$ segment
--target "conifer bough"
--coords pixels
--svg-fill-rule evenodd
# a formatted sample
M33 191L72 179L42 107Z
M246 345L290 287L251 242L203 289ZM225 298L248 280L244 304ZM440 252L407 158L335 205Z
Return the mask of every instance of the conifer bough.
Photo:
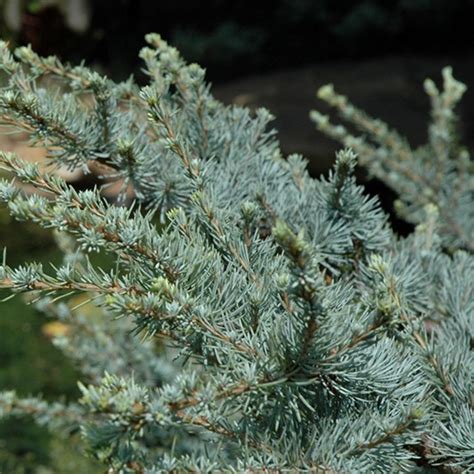
M115 473L205 472L420 472L431 469L467 472L474 468L473 366L474 310L473 285L474 181L472 161L456 140L453 109L465 88L445 69L442 93L430 80L425 85L434 105L428 145L414 151L399 134L355 108L328 85L318 94L365 134L358 138L315 111L311 114L320 129L357 152L359 162L401 194L397 210L417 228L408 238L398 238L376 199L367 196L352 176L358 158L349 148L339 152L329 177L316 180L307 175L305 159L295 154L284 160L273 132L268 128L270 113L221 104L212 97L200 66L187 63L157 35L151 33L141 54L150 82L141 89L131 80L117 84L83 66L71 67L53 57L41 58L26 46L11 53L4 42L0 46L1 66L9 81L0 94L0 123L27 132L33 145L46 148L51 165L98 172L101 179L122 181L124 191L132 185L137 204L128 207L105 200L98 189L79 191L56 175L5 152L0 155L1 168L7 172L0 186L0 197L14 217L53 229L64 256L64 264L46 269L32 262L16 268L0 265L0 287L31 295L30 302L67 329L57 332L53 342L82 369L81 397L75 404L48 403L36 397L21 398L11 391L0 393L0 417L31 415L41 424L68 434L80 429L86 450ZM92 319L69 300L78 292L101 311ZM101 268L88 258L95 251L113 256L112 268Z

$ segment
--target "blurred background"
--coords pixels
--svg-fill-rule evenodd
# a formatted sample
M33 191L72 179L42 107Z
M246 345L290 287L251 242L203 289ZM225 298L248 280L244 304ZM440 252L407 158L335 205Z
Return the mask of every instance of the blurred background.
M429 76L439 83L441 67L453 65L454 76L470 86L474 84L474 0L189 0L160 1L140 0L0 0L0 37L15 46L30 43L40 55L58 55L63 60L75 63L81 61L114 79L121 80L132 74L140 84L145 81L137 51L144 45L143 35L154 30L179 49L186 60L199 63L206 68L215 96L226 103L235 103L253 108L265 106L276 116L275 124L284 154L301 153L310 160L309 170L315 177L327 171L339 146L315 131L307 116L310 109L327 110L315 99L315 90L329 81L357 105L396 128L415 146L426 141L430 105L422 90L422 81ZM0 305L0 389L14 389L24 395L41 392L47 400L63 394L72 399L77 395L76 381L79 375L50 344L47 321L17 298ZM27 420L0 423L0 473L91 473L100 471L94 463L82 462L73 444L54 438ZM12 222L4 209L0 209L0 247L8 247L9 264L14 265L26 260L59 261L50 234L33 226ZM459 111L464 142L470 149L474 143L474 86L468 90ZM41 151L31 149L13 136L0 136L0 149L18 151L24 158L42 160ZM378 193L389 213L394 196L379 182L367 178L360 169L359 178L371 193ZM411 228L391 214L395 231L403 235Z

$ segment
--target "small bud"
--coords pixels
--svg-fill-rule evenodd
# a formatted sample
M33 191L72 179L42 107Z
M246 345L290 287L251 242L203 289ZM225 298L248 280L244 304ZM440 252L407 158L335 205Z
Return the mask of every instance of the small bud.
M369 264L370 268L381 274L383 274L387 271L388 267L387 263L384 261L381 255L374 254L370 256Z
M245 201L241 206L241 210L243 217L247 220L252 219L257 211L257 207L254 203L249 201Z
M176 292L176 287L164 277L157 277L152 280L151 285L151 291L160 295L162 295L172 300Z
M110 294L109 294L104 297L104 302L107 306L111 306L115 304L117 300L115 296Z
M317 93L317 97L323 100L327 101L333 97L335 93L333 84L327 84L321 87L320 87Z
M439 95L439 92L435 84L432 80L428 78L428 79L425 80L423 85L424 85L425 92L431 97L434 97Z

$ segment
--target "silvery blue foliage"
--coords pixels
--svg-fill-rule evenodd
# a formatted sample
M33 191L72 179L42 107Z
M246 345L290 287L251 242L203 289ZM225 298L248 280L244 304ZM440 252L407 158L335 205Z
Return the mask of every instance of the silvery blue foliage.
M219 104L211 95L201 67L186 64L158 35L150 34L142 54L151 83L140 90L131 80L119 85L85 68L63 65L55 58L40 58L28 48L19 48L13 57L4 43L1 48L2 66L10 81L0 94L0 122L28 132L34 145L45 147L53 165L82 170L133 188L137 204L128 207L112 204L97 189L79 192L56 175L6 153L0 155L1 166L16 178L1 180L0 197L14 217L56 230L65 263L48 271L33 263L17 268L0 265L0 286L19 292L33 292L35 305L65 326L53 342L82 369L81 399L74 405L48 404L36 398L23 399L10 392L0 394L0 416L28 413L54 430L80 425L86 447L113 472L394 472L435 467L468 472L474 463L473 373L474 301L473 295L472 220L466 219L462 236L447 231L443 203L416 192L401 196L411 210L405 214L418 223L414 234L402 240L394 234L376 198L368 197L352 176L357 156L349 149L340 152L330 176L316 180L307 175L305 160L298 156L282 157L274 132L269 129L270 113ZM100 310L93 318L70 306L69 297L80 292ZM472 183L472 165L466 166L462 178L459 166L453 164L449 180L460 183L463 204L467 197L464 179ZM92 264L88 254L98 251L113 255L115 264L107 270ZM413 186L400 175L390 175L400 190ZM19 182L35 187L38 193L29 193ZM410 154L414 170L421 164Z
M456 127L457 119L454 110L466 90L466 86L453 78L451 67L445 67L442 72L443 78L443 90L439 91L432 79L425 80L424 87L430 99L432 108L431 119L428 129L428 143L415 149L411 148L407 139L378 119L374 119L350 103L346 97L335 92L332 84L321 87L317 96L335 109L343 120L354 126L361 135L355 136L342 125L333 125L327 115L323 115L316 111L311 111L311 117L318 129L330 137L353 149L359 156L359 162L365 166L371 174L382 180L400 195L395 204L396 210L401 217L416 224L423 220L425 206L432 204L437 206L439 214L439 234L443 241L444 246L452 250L460 248L466 249L472 253L474 249L474 176L472 161L468 152L459 142L459 134Z

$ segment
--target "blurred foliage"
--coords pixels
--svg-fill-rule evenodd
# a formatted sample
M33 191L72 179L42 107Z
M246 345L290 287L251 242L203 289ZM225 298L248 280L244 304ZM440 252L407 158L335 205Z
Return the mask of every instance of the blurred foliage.
M78 394L77 383L79 375L69 362L49 341L43 329L48 320L23 301L21 295L2 303L0 314L0 389L14 389L23 396L41 392L46 399L55 399L59 397L76 398ZM24 418L0 423L0 473L17 474L81 473L88 474L99 472L94 464L84 458L70 441L66 442L52 436L44 429L39 427L30 420ZM19 264L24 261L34 260L45 263L50 262L60 263L61 258L49 232L29 223L20 223L12 220L4 207L0 209L0 246L8 248L7 261L13 264ZM58 469L59 465L68 465L67 471ZM9 295L5 292L0 292L1 299Z
M192 58L196 62L205 62L218 65L222 67L232 67L232 65L237 59L259 53L265 39L265 35L263 31L255 27L249 27L245 28L232 21L225 21L209 32L203 32L196 29L179 27L172 33L172 43L181 45L185 47L187 57Z
M275 68L289 67L324 59L378 55L389 53L440 53L465 51L473 47L474 37L470 34L474 3L470 0L340 0L262 0L258 2L247 0L211 0L203 1L177 0L173 2L151 2L143 0L53 0L47 1L25 1L21 26L17 36L17 43L32 43L34 49L41 54L58 54L75 62L85 57L88 62L102 65L115 77L123 77L126 71L134 70L140 74L136 52L143 44L143 36L150 31L157 31L179 48L187 60L199 62L206 67L212 80L219 80ZM1 7L20 0L0 0ZM441 33L449 31L449 42ZM4 27L1 36L5 36L6 32Z

